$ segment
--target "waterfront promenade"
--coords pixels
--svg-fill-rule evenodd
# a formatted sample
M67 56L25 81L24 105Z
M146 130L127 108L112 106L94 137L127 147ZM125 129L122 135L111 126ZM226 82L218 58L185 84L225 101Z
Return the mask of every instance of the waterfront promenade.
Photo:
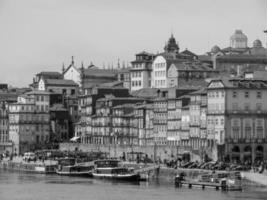
M263 186L267 186L267 172L265 172L261 174L256 172L257 173L253 172L242 172L241 175L242 173L242 177L249 181L254 182L252 183L257 184Z

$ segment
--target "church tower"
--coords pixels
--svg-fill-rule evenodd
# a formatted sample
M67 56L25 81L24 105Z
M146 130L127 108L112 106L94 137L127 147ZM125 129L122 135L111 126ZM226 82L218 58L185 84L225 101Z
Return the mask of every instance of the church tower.
M167 53L179 53L179 47L177 43L176 42L175 37L174 39L173 34L171 34L171 36L168 41L164 48L164 51Z

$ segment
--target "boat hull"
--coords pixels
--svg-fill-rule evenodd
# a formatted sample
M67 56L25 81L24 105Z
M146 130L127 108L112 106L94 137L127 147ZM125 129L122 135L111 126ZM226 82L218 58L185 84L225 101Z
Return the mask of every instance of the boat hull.
M124 181L139 181L140 179L140 175L138 174L104 174L92 173L92 174L94 178L105 179L117 180Z
M57 169L56 173L61 176L67 176L82 177L92 177L92 172L88 171L89 172L66 172L58 171Z

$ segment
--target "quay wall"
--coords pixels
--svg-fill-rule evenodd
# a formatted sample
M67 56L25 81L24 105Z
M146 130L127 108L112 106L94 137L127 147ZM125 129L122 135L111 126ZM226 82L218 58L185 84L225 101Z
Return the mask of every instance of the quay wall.
M170 159L175 158L179 155L184 154L182 153L189 152L182 149L179 149L175 146L159 146L161 145L153 146L139 146L117 145L99 145L93 144L71 143L60 143L60 150L67 151L74 151L76 150L86 152L97 151L106 152L108 153L110 157L122 157L124 153L126 157L126 159L131 158L131 154L126 155L128 154L126 153L135 152L141 152L145 154L147 154L150 159L155 160L161 159L162 161L165 159ZM200 160L200 158L198 155L190 153L191 160Z

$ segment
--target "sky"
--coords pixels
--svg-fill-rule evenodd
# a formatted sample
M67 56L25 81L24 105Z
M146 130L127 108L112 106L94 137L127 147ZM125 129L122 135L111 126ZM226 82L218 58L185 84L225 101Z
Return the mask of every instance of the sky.
M152 0L0 0L0 83L7 83L13 86L24 87L30 84L35 74L42 71L61 71L63 63L68 66L73 55L76 66L80 67L82 61L86 66L92 63L99 67L111 65L117 65L117 60L128 62L133 61L136 53L144 50L153 53L162 52L165 43L172 33L179 44L181 50L188 49L197 54L203 54L211 49L215 44L222 48L229 46L229 39L236 29L241 29L248 37L249 47L255 39L260 39L266 47L267 35L262 31L267 29L267 0L166 0L162 1Z

